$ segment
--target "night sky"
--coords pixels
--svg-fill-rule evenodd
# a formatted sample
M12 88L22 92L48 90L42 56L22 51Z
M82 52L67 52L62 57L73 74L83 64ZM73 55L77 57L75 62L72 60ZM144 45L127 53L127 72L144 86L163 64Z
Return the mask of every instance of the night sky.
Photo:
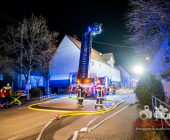
M62 1L57 0L53 2L47 1L41 1L36 3L31 1L23 1L18 2L14 1L10 2L6 2L1 3L0 13L4 14L17 21L21 21L25 15L28 19L33 12L36 16L41 15L47 20L50 31L58 31L60 34L58 38L59 43L66 33L71 36L76 35L81 39L82 34L87 31L87 27L94 24L95 22L99 23L103 23L102 30L101 34L94 36L93 40L99 42L118 45L131 47L124 41L126 35L128 35L127 31L125 27L125 20L124 18L127 11L127 0L115 0L117 1L109 0L60 0ZM133 49L121 47L93 43L92 47L98 51L102 53L108 53L112 52L114 56L117 65L121 65L127 69L131 70L135 64L133 58ZM7 25L13 24L6 18L4 18L1 14L0 19L0 28L4 30Z

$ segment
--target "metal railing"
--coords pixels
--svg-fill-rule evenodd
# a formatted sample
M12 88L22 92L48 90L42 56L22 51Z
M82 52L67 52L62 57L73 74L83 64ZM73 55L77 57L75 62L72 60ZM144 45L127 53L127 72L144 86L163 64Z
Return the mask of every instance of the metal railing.
M50 94L45 96L40 96L40 100L43 100L56 97L57 95L55 92L54 94Z
M159 99L152 95L151 94L152 98L152 109L153 115L155 112L156 115L157 117L159 113L160 117L161 115L161 120L162 130L163 128L163 122L162 121L165 120L165 122L166 122L168 126L170 126L169 122L166 120L170 119L170 114L169 116L170 113L169 112L170 106ZM165 105L167 110L168 108L168 112L165 113L167 114L165 118L165 114L164 116L163 113L161 109L159 108L160 107L164 105L164 107ZM156 121L157 120L159 119L156 117ZM158 105L159 103L159 107L158 108Z

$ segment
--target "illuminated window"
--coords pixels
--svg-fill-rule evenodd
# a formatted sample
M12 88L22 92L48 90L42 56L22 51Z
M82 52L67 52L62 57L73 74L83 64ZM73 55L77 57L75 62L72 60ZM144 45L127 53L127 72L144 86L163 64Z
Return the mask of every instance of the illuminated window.
M76 84L77 82L77 76L78 75L74 74L72 76L72 84Z

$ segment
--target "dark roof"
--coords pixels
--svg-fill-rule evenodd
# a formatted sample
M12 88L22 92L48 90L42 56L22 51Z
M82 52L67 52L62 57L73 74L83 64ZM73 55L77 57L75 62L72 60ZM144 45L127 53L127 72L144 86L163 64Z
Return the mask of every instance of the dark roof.
M72 37L68 36L70 35L65 35L79 48L80 50L81 48L81 42ZM100 53L92 48L91 52L93 56L95 56L103 60L103 59L100 55Z
M170 76L170 67L168 67L168 69L164 71L161 75L163 77Z
M132 76L133 74L130 69L129 69L126 67L120 65L117 67L120 67L125 70L128 74Z

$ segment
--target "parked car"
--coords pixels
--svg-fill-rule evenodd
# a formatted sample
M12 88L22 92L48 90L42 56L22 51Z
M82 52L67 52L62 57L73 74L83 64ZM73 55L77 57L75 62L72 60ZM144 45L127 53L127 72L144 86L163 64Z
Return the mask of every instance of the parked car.
M59 87L54 87L51 89L51 93L54 94L55 93L59 93L63 91L61 87L57 86Z
M43 95L48 95L48 87L38 87L43 93ZM51 89L49 87L49 94L51 94Z

